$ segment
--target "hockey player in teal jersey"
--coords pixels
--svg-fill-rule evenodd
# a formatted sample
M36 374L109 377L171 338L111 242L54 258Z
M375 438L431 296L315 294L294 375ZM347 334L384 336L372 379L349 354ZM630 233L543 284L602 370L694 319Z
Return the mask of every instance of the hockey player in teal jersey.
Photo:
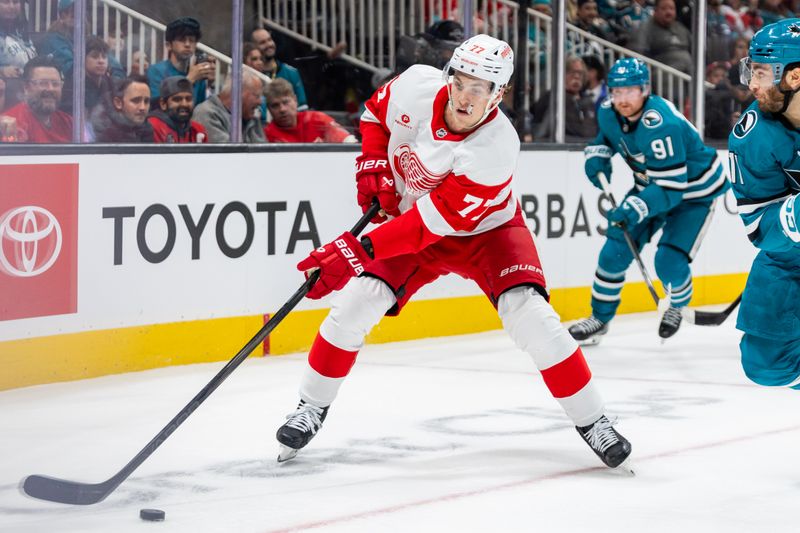
M713 148L704 145L697 131L671 102L650 93L648 68L641 60L624 58L615 62L608 75L610 97L602 104L598 114L599 135L585 148L585 172L591 182L600 189L599 172L611 177L611 157L618 152L633 171L634 185L618 208L608 212L609 228L606 241L600 253L592 290L592 315L571 326L568 331L582 344L595 344L608 330L608 323L615 316L627 270L634 256L625 242L621 227L626 227L640 250L659 229L664 229L655 255L655 272L669 292L669 307L663 315L658 332L663 339L676 334L682 319L681 310L692 298L692 278L690 266L713 214L716 199L730 187L722 164Z
M736 327L744 332L740 345L743 369L750 380L761 385L800 388L800 232L796 213L800 206L800 99L795 95L800 89L800 19L785 19L763 28L752 38L748 57L743 59L741 67L742 83L747 84L757 100L743 114L729 136L730 176L739 211L749 239L760 250L752 265L743 296Z

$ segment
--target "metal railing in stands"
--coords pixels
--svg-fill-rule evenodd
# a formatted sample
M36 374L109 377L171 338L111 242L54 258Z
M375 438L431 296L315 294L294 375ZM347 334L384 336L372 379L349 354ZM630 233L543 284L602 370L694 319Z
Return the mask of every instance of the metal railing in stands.
M114 42L111 52L123 65L129 74L133 66L133 55L136 50L143 51L151 64L168 58L168 51L165 45L165 35L166 25L148 17L114 0L88 0L87 4L88 20L91 33L101 37L108 43L113 36ZM31 22L35 33L43 33L57 17L57 0L30 0L28 17ZM197 48L216 59L216 79L220 82L214 84L214 91L218 93L230 71L232 58L200 42ZM266 84L270 81L269 77L250 69L249 72L256 73ZM139 62L140 72L145 58L140 57ZM124 35L124 39L118 39L119 35ZM124 50L124 57L120 57Z
M311 45L327 50L344 40L347 44L347 54L344 58L362 66L367 65L373 70L380 68L394 69L398 36L420 34L436 20L449 18L460 21L459 2L452 0L259 0L258 7L262 19L269 28L282 31ZM568 54L584 55L589 53L601 56L608 67L622 56L640 58L650 66L654 92L672 100L680 110L684 110L689 90L690 76L675 69L595 36L569 23L566 29ZM549 36L552 30L552 18L529 7L530 29L529 39L531 102L535 101L552 87L553 77ZM475 33L487 33L513 44L517 42L519 4L508 0L491 0L477 3Z

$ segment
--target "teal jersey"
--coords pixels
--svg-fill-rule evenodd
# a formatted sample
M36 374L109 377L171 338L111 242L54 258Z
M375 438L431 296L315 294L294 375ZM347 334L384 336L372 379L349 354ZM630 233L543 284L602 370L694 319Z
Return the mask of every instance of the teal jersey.
M705 145L696 129L675 107L672 103L658 96L652 95L646 99L641 118L634 122L628 121L615 112L609 99L603 102L598 113L599 134L591 145L606 145L615 153L619 153L633 171L636 194L646 202L651 216L667 212L685 200L701 199L708 200L724 193L729 187L724 168L714 148Z
M758 248L773 253L789 252L787 260L800 265L800 256L797 252L795 243L784 234L778 217L781 204L791 195L800 192L800 133L781 115L762 112L754 101L742 115L729 136L729 153L730 177L740 216L744 223L749 240Z

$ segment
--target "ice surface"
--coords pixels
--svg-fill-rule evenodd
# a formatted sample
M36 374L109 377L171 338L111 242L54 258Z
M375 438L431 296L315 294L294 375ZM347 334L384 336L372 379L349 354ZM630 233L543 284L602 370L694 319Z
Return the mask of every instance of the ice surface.
M528 356L515 348L502 331L366 347L332 408L321 432L295 460L278 466L274 432L294 406L304 355L249 360L233 374L148 461L102 503L84 508L32 500L17 490L20 479L34 473L90 482L104 481L131 459L208 381L224 363L195 365L0 392L0 532L259 532L314 530L328 532L508 532L797 531L799 426L797 391L761 388L749 383L741 372L734 318L719 328L684 325L676 337L661 345L655 313L618 317L602 343L585 351L611 415L619 416L618 429L632 441L636 478L605 468L583 442L549 394ZM145 506L166 510L165 523L143 523L137 515Z

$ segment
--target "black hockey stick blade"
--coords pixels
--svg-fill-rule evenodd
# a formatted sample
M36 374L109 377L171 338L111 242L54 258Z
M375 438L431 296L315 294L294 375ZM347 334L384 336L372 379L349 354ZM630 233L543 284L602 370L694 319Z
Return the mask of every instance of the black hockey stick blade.
M21 488L26 495L42 500L73 505L89 505L103 501L107 497L124 481L174 432L253 351L306 295L319 277L319 271L314 271L301 286L275 314L255 335L211 380L134 458L112 477L102 483L85 483L38 475L30 475L23 480ZM351 233L355 236L362 232L372 218L378 213L380 207L376 200L352 228Z
M708 326L718 326L725 322L739 304L743 295L741 292L734 301L723 310L718 312L713 312L697 310L693 311L694 318L693 322L695 325Z

